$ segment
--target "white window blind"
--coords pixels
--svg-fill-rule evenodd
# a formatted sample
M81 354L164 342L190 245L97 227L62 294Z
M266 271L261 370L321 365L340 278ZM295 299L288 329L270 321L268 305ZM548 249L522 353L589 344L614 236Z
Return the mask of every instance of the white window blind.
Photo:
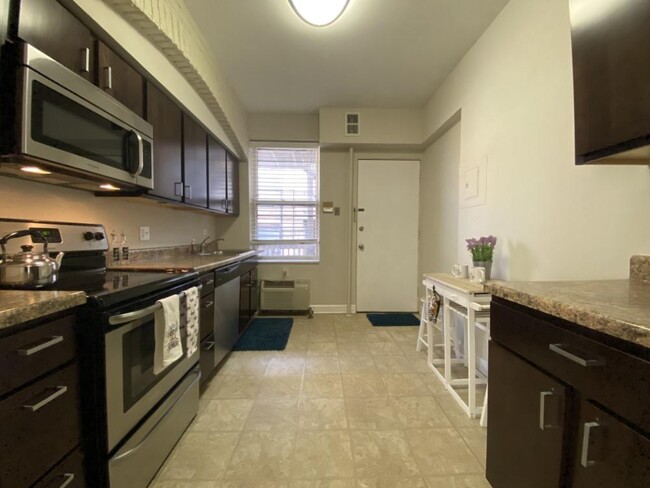
M258 147L251 149L250 166L250 183L251 241L262 259L270 261L318 261L319 255L319 147Z

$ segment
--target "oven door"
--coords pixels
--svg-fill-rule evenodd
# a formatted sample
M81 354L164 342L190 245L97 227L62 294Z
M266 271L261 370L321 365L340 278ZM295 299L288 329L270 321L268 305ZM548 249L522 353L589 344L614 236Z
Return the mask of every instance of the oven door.
M19 105L20 134L18 152L27 158L51 162L60 167L71 169L145 188L153 189L153 167L152 156L153 130L150 124L98 88L29 45L24 45L25 66L19 71L19 83L22 88L22 98Z
M188 358L184 355L156 376L153 371L155 344L154 321L155 303L144 308L131 312L111 316L110 323L123 325L107 333L105 339L105 357L108 445L109 452L162 400L198 361L199 355L198 350ZM181 334L184 345L186 336L184 312L181 312ZM181 296L181 310L184 310L184 296Z

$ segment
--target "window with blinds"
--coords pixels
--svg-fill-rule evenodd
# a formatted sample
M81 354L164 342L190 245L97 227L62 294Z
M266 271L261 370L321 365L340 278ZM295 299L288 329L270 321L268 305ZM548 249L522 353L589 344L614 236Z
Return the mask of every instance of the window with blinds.
M269 261L319 261L319 147L258 147L251 150L249 177L250 181L251 244L258 250L260 258Z

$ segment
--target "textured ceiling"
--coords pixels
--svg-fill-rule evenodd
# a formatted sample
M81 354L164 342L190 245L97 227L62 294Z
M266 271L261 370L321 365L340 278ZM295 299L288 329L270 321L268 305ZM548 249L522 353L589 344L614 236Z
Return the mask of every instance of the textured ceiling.
M321 107L344 107L405 108L422 106L505 5L508 0L350 0L348 8L334 24L320 28L307 25L296 16L287 0L185 0L190 11L209 44L218 64L249 112L287 112L314 113Z

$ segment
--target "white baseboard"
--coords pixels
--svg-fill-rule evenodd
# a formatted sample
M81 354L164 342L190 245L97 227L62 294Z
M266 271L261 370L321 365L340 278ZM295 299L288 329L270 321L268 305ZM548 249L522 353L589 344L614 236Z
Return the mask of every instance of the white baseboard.
M344 305L311 305L311 308L315 314L343 314L347 313L347 305L343 304ZM356 306L352 304L351 311L352 313L356 313Z

